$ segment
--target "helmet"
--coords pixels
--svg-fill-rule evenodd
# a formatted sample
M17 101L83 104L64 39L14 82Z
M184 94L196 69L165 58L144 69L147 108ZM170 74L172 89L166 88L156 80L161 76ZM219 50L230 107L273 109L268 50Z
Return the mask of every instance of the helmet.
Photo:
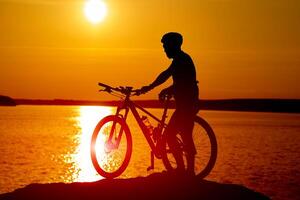
M169 44L173 46L180 47L181 47L181 46L183 42L183 38L181 34L176 32L169 32L162 36L161 42L164 44Z

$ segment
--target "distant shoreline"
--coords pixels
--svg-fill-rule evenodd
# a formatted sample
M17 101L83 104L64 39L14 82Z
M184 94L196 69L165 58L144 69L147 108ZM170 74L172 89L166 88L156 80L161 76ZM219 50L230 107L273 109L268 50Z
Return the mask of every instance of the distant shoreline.
M220 100L200 100L200 109L205 110L233 111L242 111L265 112L269 112L292 113L300 113L300 99L222 99ZM78 106L118 106L120 101L100 101L78 100L73 100L55 99L51 100L31 99L14 99L16 105L55 105ZM163 105L157 100L136 100L135 103L146 108L163 108ZM175 104L173 100L170 105L170 108L175 108Z

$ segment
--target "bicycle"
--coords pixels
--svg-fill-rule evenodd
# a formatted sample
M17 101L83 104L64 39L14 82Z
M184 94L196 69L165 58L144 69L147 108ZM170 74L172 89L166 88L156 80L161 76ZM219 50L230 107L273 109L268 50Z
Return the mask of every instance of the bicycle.
M130 100L130 97L141 94L140 90L133 90L133 87L117 87L115 88L99 82L99 86L105 88L99 91L104 91L121 98L120 104L117 106L116 113L105 117L99 121L94 130L91 142L91 159L94 167L99 174L106 178L114 178L119 176L124 172L128 165L131 157L132 149L132 138L130 130L126 122L127 117L130 109L150 147L151 151L151 164L148 168L147 171L154 169L154 156L158 159L162 159L164 165L167 170L170 171L176 168L176 162L167 143L166 137L163 131L167 126L166 122L168 106L170 101L170 96L164 102L164 108L161 120L142 107ZM197 152L195 160L195 173L197 177L204 178L210 173L214 166L217 158L217 141L213 130L207 122L203 118L196 116L194 121L193 138ZM148 116L159 123L155 128L149 126ZM184 146L179 135L177 138L184 156L186 155ZM141 116L138 111L138 110L144 114L146 114L146 116ZM205 153L204 150L209 152Z

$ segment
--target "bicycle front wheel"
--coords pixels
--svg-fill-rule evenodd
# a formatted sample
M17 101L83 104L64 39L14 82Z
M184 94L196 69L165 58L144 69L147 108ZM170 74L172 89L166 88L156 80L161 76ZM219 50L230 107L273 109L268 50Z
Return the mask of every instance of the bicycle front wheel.
M92 136L91 147L91 157L93 165L97 172L102 176L106 178L114 178L120 176L125 170L129 163L132 151L132 140L129 128L125 121L121 118L115 115L111 115L104 118L99 122L95 128Z
M212 128L211 129L210 125L202 118L197 115L194 121L193 136L193 140L196 148L195 163L194 171L196 176L200 178L204 178L210 173L214 166L217 158L217 143L215 135ZM173 170L177 168L177 164L173 155L167 143L165 135L163 138L163 152L162 159L165 166L168 171ZM187 155L184 146L179 133L177 136L179 147L183 153L185 167L187 166L187 162L186 155Z

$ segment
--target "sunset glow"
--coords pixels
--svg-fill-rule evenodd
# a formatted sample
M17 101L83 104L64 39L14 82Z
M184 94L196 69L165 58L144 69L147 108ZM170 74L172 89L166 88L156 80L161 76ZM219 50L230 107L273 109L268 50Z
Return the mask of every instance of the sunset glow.
M249 98L300 98L298 79L300 71L300 38L299 19L300 1L269 0L263 1L253 1L223 0L205 1L193 0L186 2L178 0L160 1L156 0L124 1L91 0L75 1L65 1L55 0L49 1L37 0L31 1L15 0L13 1L0 1L0 20L1 24L0 39L0 73L2 77L0 81L0 93L15 98L48 99L76 99L99 100L97 82L101 82L116 86L125 85L140 87L151 83L159 73L167 68L171 62L165 55L160 41L163 34L169 31L176 31L181 33L184 39L182 49L191 56L195 64L199 83L201 99ZM138 97L142 99L156 99L159 92L166 84L145 95ZM102 95L103 100L114 100L112 96Z
M175 197L189 199L199 194L204 196L196 199L204 199L211 194L227 194L232 197L257 195L261 194L272 199L288 200L299 198L300 176L300 0L76 0L0 0L0 199L40 197L44 199L105 199L149 199ZM194 169L197 181L192 179ZM201 192L201 188L214 190Z

